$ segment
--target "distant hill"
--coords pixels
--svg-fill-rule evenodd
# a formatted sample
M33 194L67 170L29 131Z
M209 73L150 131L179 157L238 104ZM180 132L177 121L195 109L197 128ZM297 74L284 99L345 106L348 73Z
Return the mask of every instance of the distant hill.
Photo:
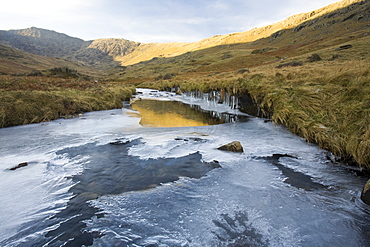
M83 74L94 75L101 75L96 71L80 64L72 62L66 59L54 57L47 57L26 52L4 45L0 45L0 74L5 74L26 75L32 73L36 70L46 70L57 67L68 67L77 70Z
M124 66L134 65L144 61L150 61L154 59L153 64L166 63L163 58L171 58L193 52L220 46L234 46L240 44L247 44L251 47L266 46L271 46L275 49L283 46L296 45L311 42L317 42L321 39L334 38L349 32L369 29L368 23L370 19L369 12L369 1L355 0L344 0L320 9L306 13L292 16L282 21L261 28L257 28L244 32L216 36L192 43L142 43L130 41L123 39L101 39L90 41L86 41L53 31L34 27L18 30L0 31L0 44L15 49L25 52L47 57L58 57L99 71L104 74L114 71L122 71ZM200 61L187 63L198 67ZM204 64L214 62L205 60ZM231 54L235 58L237 54ZM188 70L186 67L181 70Z
M67 59L73 62L79 63L85 66L101 70L106 69L113 68L120 66L120 62L114 61L114 57L119 56L123 56L133 51L140 43L128 41L123 39L102 39L91 41L85 41L81 39L68 36L68 35L49 30L33 27L25 29L4 31L0 31L0 44L14 48L25 52L47 57L57 57Z
M30 28L18 30L0 31L0 41L2 44L11 46L20 50L38 55L46 56L51 57L61 57L70 55L87 46L88 46L88 43L81 39L71 37L67 35L53 31L33 27Z

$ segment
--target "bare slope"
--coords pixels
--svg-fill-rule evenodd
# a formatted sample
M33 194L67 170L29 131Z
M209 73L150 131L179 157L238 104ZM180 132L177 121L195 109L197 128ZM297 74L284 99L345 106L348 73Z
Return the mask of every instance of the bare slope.
M114 56L123 56L129 53L140 44L122 39L102 39L91 41L86 41L53 31L34 27L30 28L18 30L0 31L0 44L26 52L47 57L57 57L67 59L71 61L100 71L104 74L103 70L115 69L120 66L119 62L114 61Z
M185 53L217 46L251 42L268 37L274 34L279 35L282 30L298 28L298 32L308 26L301 26L301 24L315 19L315 20L330 13L335 17L335 12L339 9L344 9L353 4L360 4L368 1L358 0L344 0L311 12L295 15L284 20L261 28L257 28L244 32L216 36L192 43L141 43L120 39L102 39L90 41L86 41L53 31L33 27L28 29L4 31L0 31L0 44L7 45L34 54L51 57L62 57L96 69L110 69L115 68L120 65L126 66L149 60L156 57L174 57ZM323 30L312 22L310 26L315 26L320 33ZM354 16L348 15L349 19L362 17L358 15ZM344 11L350 11L350 8Z
M53 31L39 28L32 27L30 28L18 30L0 31L0 44L11 46L20 50L38 55L53 57L62 57L73 53L86 46L86 42L81 39L71 37L67 35Z
M192 43L173 43L143 44L140 46L127 56L119 56L115 57L115 60L120 61L124 65L131 65L157 57L172 57L189 52L212 47L222 45L226 45L251 42L268 37L282 30L294 28L305 22L319 18L329 13L333 13L333 18L335 15L335 11L345 8L352 4L360 4L365 1L360 0L344 0L320 9L306 13L294 15L282 21L260 28L255 28L245 32L235 33L224 35L219 35L196 42ZM344 11L350 11L350 9Z
M98 75L95 71L89 68L62 58L52 57L47 57L26 52L7 46L0 44L0 74L13 74L18 75L29 74L36 70L46 70L57 67L67 67L79 71L80 73L92 75Z
M158 78L167 74L173 74L178 77L198 73L220 73L234 71L244 68L251 68L270 65L275 67L281 62L287 62L304 57L304 61L315 52L322 52L330 59L334 56L336 60L357 59L356 57L350 58L343 55L353 53L351 56L361 56L367 52L366 46L356 47L357 40L368 37L370 29L370 1L343 1L310 13L297 15L286 20L261 29L257 29L242 33L215 37L195 43L187 44L182 44L182 47L198 46L198 50L167 58L163 55L127 67L126 71L117 74L117 78L126 80L141 81ZM155 47L140 45L138 49L126 56L127 59L140 61L152 51L158 52L161 47L161 54L170 51L175 52L180 47L173 44L167 44L167 49L163 49L164 45ZM349 52L342 52L341 56L335 49L350 43L355 48ZM255 39L258 35L259 39L250 42L230 43L240 41L240 37L251 40ZM209 45L219 43L223 44L199 50L200 45ZM147 49L138 54L139 49ZM345 7L337 9L338 5ZM287 26L291 28L280 29Z

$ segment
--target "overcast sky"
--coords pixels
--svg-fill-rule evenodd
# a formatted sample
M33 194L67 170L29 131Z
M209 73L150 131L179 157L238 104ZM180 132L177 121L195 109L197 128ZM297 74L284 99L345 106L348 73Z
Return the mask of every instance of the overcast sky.
M250 30L255 27L261 27L284 19L292 15L311 11L338 1L339 0L64 0L60 1L46 0L0 0L0 30L18 29L27 28L32 26L56 31L86 40L102 38L121 38L145 43L152 42L171 42L175 41L186 42L192 42L213 36Z

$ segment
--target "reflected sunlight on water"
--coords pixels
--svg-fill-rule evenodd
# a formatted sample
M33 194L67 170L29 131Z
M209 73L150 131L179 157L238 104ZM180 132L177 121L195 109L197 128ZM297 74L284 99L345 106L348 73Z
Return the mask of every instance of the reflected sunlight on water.
M225 119L222 117L213 116L212 112L208 112L200 109L200 107L196 106L192 106L185 104L181 102L173 101L145 100L138 100L132 103L132 108L140 113L141 118L140 125L147 127L180 127L201 126L219 124L224 123Z

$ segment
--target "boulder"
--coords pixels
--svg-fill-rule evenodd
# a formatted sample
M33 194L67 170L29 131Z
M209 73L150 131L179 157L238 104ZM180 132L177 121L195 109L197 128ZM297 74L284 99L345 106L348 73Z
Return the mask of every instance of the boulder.
M370 178L365 185L362 192L361 197L362 201L367 204L370 205Z
M257 49L252 51L251 54L263 54L268 52L272 50L274 50L277 48L265 47L267 48Z
M172 79L175 75L172 73L168 73L163 76L163 80L168 80Z
M243 148L240 142L239 141L235 141L233 142L232 142L228 144L222 146L218 148L220 150L234 152L240 152L240 153L244 152Z
M329 61L333 61L341 56L337 54L335 54L331 56L333 57L328 60Z
M34 70L30 73L26 75L28 76L43 76L42 72L38 70Z
M15 170L22 167L28 166L28 163L26 162L22 162L24 163L21 163L14 167L10 168L10 170Z
M221 58L223 60L228 59L233 57L234 56L229 53L231 52L225 52Z
M249 72L251 71L247 68L244 68L239 70L238 69L237 74L251 73Z
M316 53L313 54L309 57L308 58L309 61L312 62L321 61L322 60L320 56Z
M284 63L277 66L275 67L278 68L290 67L303 66L303 63L299 61L291 61L293 62Z
M353 47L352 45L345 45L341 46L339 48L335 49L337 51L349 49Z

